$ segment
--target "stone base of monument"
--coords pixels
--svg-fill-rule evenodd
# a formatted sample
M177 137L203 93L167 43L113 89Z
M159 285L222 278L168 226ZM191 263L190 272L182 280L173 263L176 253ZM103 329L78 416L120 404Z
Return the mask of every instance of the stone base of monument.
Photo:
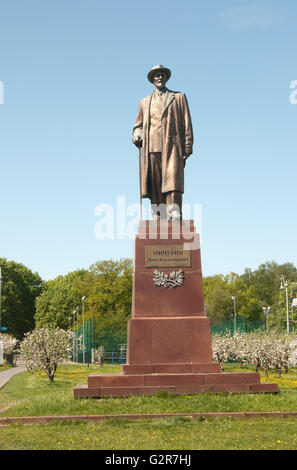
M210 321L205 315L203 293L199 236L196 232L192 221L174 222L168 221L141 221L135 243L135 260L133 280L133 292L132 317L128 324L128 338L127 363L121 366L121 374L90 374L86 385L78 385L74 390L74 398L141 395L150 395L160 391L178 394L195 394L204 392L257 393L269 392L274 393L278 392L277 384L260 384L260 373L251 373L220 372L220 365L212 360Z
M81 398L122 397L128 396L145 395L152 395L160 391L164 391L175 394L198 394L203 392L212 393L219 393L223 392L234 393L278 393L278 388L277 384L260 384L259 373L222 373L220 374L178 374L134 375L124 376L111 374L106 376L95 374L89 376L88 385L78 385L74 390L74 398Z

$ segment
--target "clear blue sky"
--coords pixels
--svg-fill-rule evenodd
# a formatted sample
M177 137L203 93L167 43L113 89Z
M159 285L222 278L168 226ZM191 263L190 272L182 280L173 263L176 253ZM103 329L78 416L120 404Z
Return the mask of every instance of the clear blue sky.
M93 231L98 218L94 212L97 205L103 203L115 205L118 196L125 196L126 205L138 202L138 150L131 144L131 134L139 100L153 89L146 77L152 66L160 63L172 69L172 76L167 87L187 93L192 116L195 140L194 151L186 166L185 203L202 205L202 262L204 275L234 272L242 273L247 266L254 270L264 261L293 262L297 267L296 155L297 106L290 103L290 83L296 79L297 0L165 0L161 1L112 0L108 2L97 0L0 0L0 79L4 88L4 103L0 105L0 221L0 257L21 262L47 280L80 268L87 268L99 259L133 257L133 243L130 239L98 240Z

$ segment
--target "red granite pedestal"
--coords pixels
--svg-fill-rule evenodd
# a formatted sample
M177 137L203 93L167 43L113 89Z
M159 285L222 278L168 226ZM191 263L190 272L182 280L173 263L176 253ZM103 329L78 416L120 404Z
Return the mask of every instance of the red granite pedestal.
M260 384L260 373L221 373L219 364L212 361L212 350L209 318L205 316L204 307L199 236L192 221L177 222L173 221L141 221L135 241L135 257L134 262L132 316L128 324L128 340L127 361L120 374L91 374L88 378L88 384L77 386L74 390L74 398L85 397L123 396L133 395L153 394L161 390L178 394L194 394L202 392L220 392L243 393L278 392L278 384Z

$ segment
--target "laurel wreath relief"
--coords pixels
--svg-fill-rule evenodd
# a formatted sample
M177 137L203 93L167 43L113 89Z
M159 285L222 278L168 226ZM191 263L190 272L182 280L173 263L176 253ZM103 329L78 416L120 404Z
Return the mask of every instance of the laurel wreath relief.
M168 288L171 290L178 287L182 287L184 283L184 271L180 270L176 271L172 271L171 273L167 274L166 273L155 270L153 273L154 277L153 276L154 284L157 287L161 287Z

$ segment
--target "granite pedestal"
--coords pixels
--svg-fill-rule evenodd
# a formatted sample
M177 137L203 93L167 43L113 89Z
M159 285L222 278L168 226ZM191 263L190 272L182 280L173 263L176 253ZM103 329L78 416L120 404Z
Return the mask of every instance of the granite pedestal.
M74 390L74 397L96 397L153 394L161 390L178 394L194 394L204 392L258 393L265 392L277 393L278 389L277 384L260 384L260 373L221 373L219 364L212 361L210 321L205 315L204 306L199 235L196 233L193 221L141 221L135 243L133 287L132 316L128 323L127 363L123 365L120 374L89 374L87 385L79 385Z

